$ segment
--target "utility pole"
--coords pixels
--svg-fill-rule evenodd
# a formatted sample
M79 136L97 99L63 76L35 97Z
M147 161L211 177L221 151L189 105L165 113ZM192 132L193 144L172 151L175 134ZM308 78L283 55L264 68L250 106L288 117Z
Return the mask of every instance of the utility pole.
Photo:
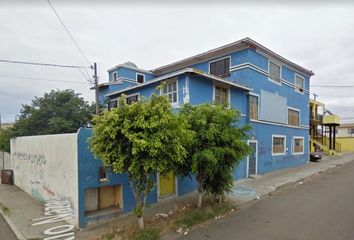
M99 113L99 99L98 84L97 67L97 63L95 62L93 66L94 73L94 77L95 91L95 95L96 111L96 115L100 114Z

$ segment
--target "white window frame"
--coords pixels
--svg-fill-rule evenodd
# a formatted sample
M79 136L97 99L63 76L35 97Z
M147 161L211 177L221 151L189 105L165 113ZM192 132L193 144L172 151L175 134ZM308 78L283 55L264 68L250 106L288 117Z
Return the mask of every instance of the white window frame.
M165 81L163 81L167 84L169 84L173 82L176 82L176 93L177 97L176 98L176 102L172 103L173 102L170 102L173 108L178 107L179 105L179 93L178 82L178 78L174 77L176 78L169 79ZM166 96L168 95L163 93L163 89L161 87L160 91L160 95L162 96Z
M117 72L115 71L113 72L112 73L112 80L113 82L117 81Z
M291 109L290 110L297 111L299 114L299 125L296 127L301 126L301 110L296 108L290 107L288 105L287 110ZM296 126L294 125L290 125L289 123L289 119L287 119L287 124L290 126ZM289 111L287 113L287 118L290 118L288 117L289 115Z
M138 96L138 102L140 99L140 93L135 93L131 94L127 95L126 94L125 99L126 104L129 104L126 102L127 100L127 98L135 96Z
M251 93L247 94L252 96L257 97L258 109L258 119L252 119L249 113L249 110L248 112L250 121L251 120L260 120L260 95L255 93L249 92ZM248 100L249 102L249 99Z
M272 135L272 156L281 156L286 154L287 149L287 145L286 140L287 142L286 135ZM284 138L284 152L280 153L273 153L273 142L275 137L280 138Z
M145 83L145 76L146 78L145 74L140 73L136 72L136 79L135 77L137 84L138 82L138 75L142 75L143 77L143 82L141 83Z
M229 72L231 75L230 69L231 71L231 56L228 56L220 58L210 61L209 60L208 69L208 74L212 74L210 72L210 67L211 63L218 62L216 61L224 60L228 58L229 58Z
M222 84L215 84L215 81L213 84L213 105L215 102L215 88L216 86L221 87L227 89L228 97L228 108L231 108L231 94L230 87L226 86Z
M255 174L258 174L258 140L248 140L247 143L249 146L249 143L256 143L256 157ZM249 177L249 156L248 154L247 159L246 176Z
M296 73L295 72L294 79L294 86L295 92L302 94L304 94L305 88L305 78L302 76ZM301 90L300 92L297 88L296 81L296 77L302 78L303 80L302 92Z
M293 147L292 151L293 155L303 155L304 153L305 144L304 137L302 136L294 136L293 138L293 142L292 147ZM302 152L295 152L295 140L298 139L302 139L303 145L303 147Z
M268 59L268 80L278 85L281 85L282 79L282 65L272 60ZM275 81L274 80L270 78L270 62L274 64L275 65L279 66L280 70L279 78L279 82Z

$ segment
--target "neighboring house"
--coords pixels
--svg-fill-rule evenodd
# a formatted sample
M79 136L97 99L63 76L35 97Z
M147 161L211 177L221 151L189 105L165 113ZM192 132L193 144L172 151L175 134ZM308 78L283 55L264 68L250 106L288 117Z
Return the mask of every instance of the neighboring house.
M342 124L338 127L337 132L337 140L341 145L343 153L344 152L350 152L354 151L354 123L348 123L346 124Z
M342 148L341 144L336 137L337 129L340 124L340 117L332 113L332 112L325 108L325 104L315 100L310 99L309 106L310 104L310 152L319 152L321 151L330 154L337 154L341 152Z
M177 109L186 103L196 104L209 103L226 103L240 112L239 127L248 124L252 126L248 142L254 151L248 158L240 162L234 172L234 179L244 178L254 174L261 174L275 170L300 165L309 161L309 80L314 73L284 58L251 39L246 38L241 40L170 64L151 70L143 70L130 62L108 69L109 82L99 85L99 95L102 104L107 104L108 109L116 107L118 97L125 94L127 103L151 96L156 91L156 87L162 83L166 83L165 87L157 93L168 96L173 107ZM158 177L159 185L157 192L159 199L165 194L178 194L176 190L180 184L177 180L166 182ZM170 191L161 191L167 184Z

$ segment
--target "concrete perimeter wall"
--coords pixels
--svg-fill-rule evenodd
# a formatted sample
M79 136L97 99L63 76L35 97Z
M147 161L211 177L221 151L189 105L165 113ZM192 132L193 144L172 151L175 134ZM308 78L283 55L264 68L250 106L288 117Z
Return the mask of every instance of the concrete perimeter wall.
M72 205L74 219L67 221L78 226L78 170L77 133L67 134L47 135L23 137L18 137L11 140L11 156L12 168L14 171L14 183L23 190L39 201L43 202L55 199L66 199L70 200Z
M335 139L337 140L336 141L340 143L341 145L341 151L344 152L354 152L354 137L339 137Z

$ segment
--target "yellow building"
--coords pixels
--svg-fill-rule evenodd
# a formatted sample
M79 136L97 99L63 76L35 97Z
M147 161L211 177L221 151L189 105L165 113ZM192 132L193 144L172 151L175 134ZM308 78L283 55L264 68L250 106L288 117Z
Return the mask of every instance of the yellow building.
M341 144L341 148L342 152L354 152L354 123L350 123L346 124L342 124L338 127L337 132L337 141Z
M323 151L329 154L337 154L342 151L342 147L340 143L336 139L336 129L340 124L340 119L338 115L335 115L325 108L325 104L322 103L315 100L310 99L310 151L312 152Z

